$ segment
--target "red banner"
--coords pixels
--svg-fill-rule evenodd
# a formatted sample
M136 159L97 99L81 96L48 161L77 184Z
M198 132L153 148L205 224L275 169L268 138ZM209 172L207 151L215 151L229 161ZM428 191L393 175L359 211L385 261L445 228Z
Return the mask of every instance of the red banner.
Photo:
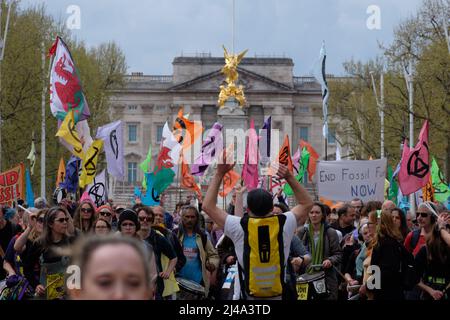
M13 168L0 174L0 205L5 205L12 206L13 202L17 199L25 199L24 175L25 169L23 163Z

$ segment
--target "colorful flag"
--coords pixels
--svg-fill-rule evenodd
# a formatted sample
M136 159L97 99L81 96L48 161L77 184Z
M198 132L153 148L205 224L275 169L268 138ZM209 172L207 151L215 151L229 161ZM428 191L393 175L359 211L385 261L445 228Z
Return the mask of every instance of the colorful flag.
M169 129L167 122L166 122L163 129L162 139L158 156L156 162L154 170L155 175L163 168L167 168L173 170L176 174L178 169L178 164L180 157L182 147L177 141Z
M271 150L271 116L269 116L264 123L262 128L260 131L259 148L260 160L262 165L266 165L270 162Z
M93 183L89 184L86 190L88 194L97 207L98 207L107 203L108 195L106 175L106 170L103 170L103 171L94 177Z
M388 199L392 201L397 204L398 204L398 185L395 179L395 177L391 166L388 166L387 170L388 176L388 180L390 185L389 188L388 195Z
M65 189L69 192L75 193L77 190L78 185L79 181L79 168L81 161L82 160L72 155L70 159L68 161L66 167L65 179L63 183L60 183L60 187L64 188Z
M103 140L95 140L87 152L83 160L82 171L79 184L80 188L84 188L87 185L92 183L96 174L97 170L97 164L99 155L100 155L103 144Z
M428 120L426 120L420 132L419 141L413 149L410 149L406 143L404 143L401 164L401 168L398 176L400 188L404 195L408 195L422 188L429 182L430 171L430 166L428 146L428 139L429 125Z
M203 129L202 125L200 121L192 121L183 116L183 108L181 108L178 113L178 115L173 126L173 134L175 138L182 146L183 150L186 150L191 147L194 143L203 133Z
M292 173L293 171L293 163L292 161L290 148L289 139L288 135L286 133L285 138L282 146L280 149L278 156L278 162L288 167L288 168Z
M150 143L147 155L145 160L139 164L140 169L144 172L144 177L142 182L142 186L146 191L147 187L146 178L145 173L148 173L150 169L152 157L152 147L151 143Z
M154 172L152 173L153 175L152 179L153 183L153 187L158 194L161 194L164 190L168 188L173 181L175 176L175 174L172 169L164 168L160 169L157 174ZM147 182L147 190L149 190L149 183L148 178L148 174L146 178Z
M31 179L30 174L30 172L27 168L26 171L26 202L30 208L31 207L34 205L34 195L32 187Z
M113 176L120 180L124 180L124 157L123 134L123 128L122 121L120 120L115 122L114 122L98 128L96 138L103 140L103 143L106 157L108 173Z
M153 173L145 173L147 183L147 187L146 192L144 196L141 196L141 200L144 205L149 206L156 206L160 204L160 193L155 189L154 184L154 177Z
M315 174L316 170L317 162L319 158L319 155L311 145L307 142L303 140L300 140L300 147L302 150L305 146L310 154L310 158L307 171L308 171L309 180L312 181L313 177Z
M197 176L203 176L203 175L208 167L213 161L217 155L221 154L223 149L223 144L222 129L223 127L220 123L216 122L209 131L207 136L203 143L200 153L195 160L193 165L191 165L191 169L192 175Z
M66 172L65 167L64 161L62 157L60 160L60 161L57 173L56 186L57 188L61 186L60 185L64 180Z
M52 114L59 120L64 120L70 111L74 111L74 123L89 118L90 113L87 101L83 92L81 82L73 60L69 50L62 38L57 37L52 47L49 52L50 56L54 56L51 69L50 80L50 105Z
M254 127L254 122L251 118L249 133L245 152L245 160L242 171L242 175L243 181L248 191L250 191L258 187L258 180L259 176L258 171L258 137L256 131Z
M232 190L239 180L240 179L240 175L235 171L234 170L230 170L230 171L226 173L223 179L222 188L223 186L222 191L218 192L221 197L226 197Z
M188 189L195 191L198 196L198 200L202 198L202 196L200 188L196 182L195 183L195 178L190 173L189 166L185 163L183 159L182 160L182 169L181 186Z
M429 201L433 202L435 201L433 185L432 178L431 174L429 177L429 181L422 189L422 197L423 201Z
M74 118L74 114L72 110L68 112L57 133L56 136L64 140L67 144L65 145L69 150L71 152L77 157L81 159L85 157L84 156L83 147L75 126Z
M328 137L328 107L329 93L328 86L326 78L326 57L325 42L323 42L321 47L319 59L314 69L314 75L315 77L321 85L322 92L323 106L323 136L326 140Z
M442 203L446 202L447 200L450 196L450 189L447 182L446 182L442 173L439 168L438 164L433 156L432 161L432 166L431 170L432 180L434 191L434 196L436 200Z
M296 179L299 183L303 183L304 176L305 176L309 161L310 155L305 146L302 150L300 159L299 160L297 165L298 167L298 174L296 175ZM289 196L294 194L292 189L289 184L286 183L284 186L284 193ZM295 162L294 165L295 167Z
M36 152L35 147L34 140L33 138L31 149L27 157L27 158L30 162L30 170L32 176L34 173L34 168L36 161Z

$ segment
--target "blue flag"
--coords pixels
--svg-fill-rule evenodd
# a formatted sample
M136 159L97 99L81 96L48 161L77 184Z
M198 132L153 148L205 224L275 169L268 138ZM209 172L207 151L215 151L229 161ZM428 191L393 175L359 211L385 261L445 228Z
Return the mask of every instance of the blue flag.
M26 171L26 202L30 208L31 207L34 206L34 194L32 189L32 185L31 181L30 172L27 168Z
M146 194L142 197L141 198L142 203L147 206L155 206L159 205L160 201L159 194L155 189L154 184L155 181L153 172L151 173L145 173L146 178L147 186Z
M66 174L64 182L60 184L60 188L61 187L65 189L69 192L71 192L75 193L77 190L79 177L78 172L78 168L81 160L78 158L72 155L68 162L67 161L66 170Z

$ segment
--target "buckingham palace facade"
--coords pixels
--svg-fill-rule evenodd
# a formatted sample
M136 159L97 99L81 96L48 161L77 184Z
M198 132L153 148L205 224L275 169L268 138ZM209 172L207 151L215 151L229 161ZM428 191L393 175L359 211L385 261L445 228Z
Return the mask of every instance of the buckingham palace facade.
M138 185L144 176L137 165L145 159L150 143L153 151L153 159L156 159L165 122L172 126L180 107L184 107L184 114L188 113L191 120L201 120L204 128L210 128L217 120L219 87L224 83L225 77L220 71L224 64L224 58L203 55L199 56L183 56L173 58L173 75L145 75L141 73L133 73L127 76L124 88L112 92L110 114L112 120L120 119L124 122L125 185ZM247 103L244 109L248 122L253 118L256 129L260 129L268 116L272 116L272 129L281 130L280 140L288 133L293 154L296 150L300 139L310 142L323 159L325 154L325 140L322 135L322 99L320 86L313 77L298 77L293 74L294 61L289 58L248 57L242 60L238 68L239 76L238 84L243 85ZM328 159L334 159L336 147L333 126L331 126L328 141Z

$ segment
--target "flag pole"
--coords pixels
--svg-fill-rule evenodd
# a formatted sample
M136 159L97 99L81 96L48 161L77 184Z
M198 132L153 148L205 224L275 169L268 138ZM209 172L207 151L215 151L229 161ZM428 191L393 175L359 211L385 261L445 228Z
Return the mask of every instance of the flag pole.
M41 123L41 187L40 194L41 192L41 197L45 199L46 193L46 183L45 179L46 171L46 123L45 119L46 115L45 108L46 90L47 88L46 84L45 63L45 46L44 42L41 43L42 67L43 85L41 107L42 120Z
M408 71L409 103L409 111L410 137L409 141L411 150L413 147L414 149L414 119L413 108L414 104L413 102L414 94L413 79L412 62L412 58L410 58L409 63ZM410 209L412 217L414 218L416 217L415 198L415 194L413 193L409 195L410 205Z

